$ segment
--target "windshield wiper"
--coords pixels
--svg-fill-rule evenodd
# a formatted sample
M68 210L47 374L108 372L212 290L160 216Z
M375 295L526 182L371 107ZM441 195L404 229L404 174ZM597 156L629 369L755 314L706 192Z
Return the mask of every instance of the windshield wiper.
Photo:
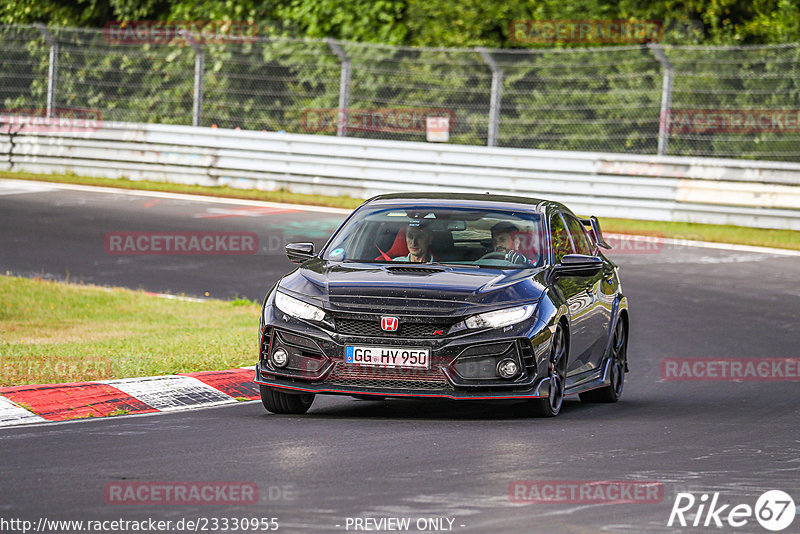
M424 264L427 265L446 266L461 267L476 268L480 268L480 265L471 264L467 263L447 262L439 262L433 261L435 262L431 262Z

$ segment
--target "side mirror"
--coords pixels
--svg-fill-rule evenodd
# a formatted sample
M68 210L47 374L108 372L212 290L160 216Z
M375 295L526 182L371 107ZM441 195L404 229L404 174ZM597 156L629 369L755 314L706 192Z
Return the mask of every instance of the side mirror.
M288 259L294 263L302 263L314 257L314 244L309 242L302 242L298 243L290 243L285 246L285 252Z
M559 276L593 276L599 273L603 267L603 260L599 257L580 254L569 254L563 256L560 264L556 265L555 273Z
M604 239L600 226L599 221L596 216L592 216L588 219L581 219L582 224L587 227L588 227L590 235L591 235L596 245L601 248L608 249L612 248Z

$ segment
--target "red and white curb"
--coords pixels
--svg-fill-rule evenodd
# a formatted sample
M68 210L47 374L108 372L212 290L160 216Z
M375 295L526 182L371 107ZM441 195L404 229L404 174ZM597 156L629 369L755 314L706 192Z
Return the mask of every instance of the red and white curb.
M7 426L108 416L163 412L233 403L243 399L255 400L260 397L258 387L253 381L254 373L253 368L241 368L221 371L207 371L172 375L72 383L0 387L0 427Z

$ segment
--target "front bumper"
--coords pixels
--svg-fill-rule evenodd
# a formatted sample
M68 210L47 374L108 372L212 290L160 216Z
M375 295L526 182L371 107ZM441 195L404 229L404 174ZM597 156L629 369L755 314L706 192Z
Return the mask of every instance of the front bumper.
M460 400L502 400L539 398L547 396L547 384L540 384L527 391L498 392L494 393L477 391L419 390L386 388L352 387L347 388L335 386L290 380L275 377L269 378L259 373L257 368L255 382L259 384L298 393L328 394L345 395L372 395L379 397L438 398Z
M491 400L545 398L548 392L546 355L549 351L550 329L522 324L501 333L491 330L433 339L381 338L347 335L283 315L279 319L268 314L266 326L262 326L260 359L255 371L255 383L292 392L347 395L371 395L385 397L439 398L461 400ZM425 346L431 349L430 370L400 370L350 364L344 362L345 348L349 345ZM484 376L498 359L509 357L519 362L520 373L512 379ZM274 367L267 356L279 345L291 354L286 368ZM485 374L480 376L469 372Z

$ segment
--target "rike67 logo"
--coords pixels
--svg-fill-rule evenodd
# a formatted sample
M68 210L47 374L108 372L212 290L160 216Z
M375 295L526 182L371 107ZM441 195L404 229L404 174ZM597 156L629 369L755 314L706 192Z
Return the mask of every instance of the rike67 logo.
M769 490L758 497L754 506L743 503L734 505L720 503L720 494L716 492L712 494L704 493L698 496L692 493L678 492L666 526L695 527L712 527L723 528L727 531L733 528L746 527L754 519L765 529L775 532L783 531L793 523L796 513L795 504L791 496L781 490Z

